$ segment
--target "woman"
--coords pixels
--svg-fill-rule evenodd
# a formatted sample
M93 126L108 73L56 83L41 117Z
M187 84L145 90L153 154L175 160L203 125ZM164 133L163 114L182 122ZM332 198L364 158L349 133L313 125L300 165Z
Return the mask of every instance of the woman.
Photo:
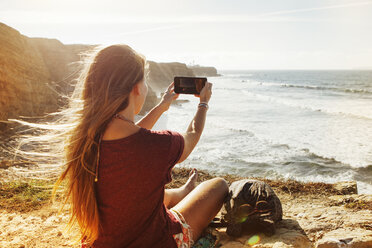
M164 185L171 181L171 170L175 164L184 161L193 150L202 133L211 94L212 84L208 82L200 94L200 101L195 116L184 134L168 131L150 131L163 112L167 111L170 105L178 96L174 92L172 83L165 93L160 103L138 122L134 124L134 118L140 111L144 103L148 90L145 80L145 59L127 45L113 45L100 50L96 55L81 79L82 89L80 96L82 106L77 124L71 132L66 149L67 166L57 182L56 187L68 176L69 182L67 188L67 198L71 198L72 214L70 223L78 222L84 247L188 247L199 238L202 231L219 211L228 191L228 184L221 178L215 178L204 182L195 187L198 171L192 170L188 181L183 187L176 189L165 189Z

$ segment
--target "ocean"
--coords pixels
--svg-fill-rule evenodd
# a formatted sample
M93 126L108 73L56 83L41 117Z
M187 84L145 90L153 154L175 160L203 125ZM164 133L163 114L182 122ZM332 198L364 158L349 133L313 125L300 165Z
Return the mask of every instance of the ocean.
M359 193L372 193L372 71L239 71L218 71L224 76L207 78L213 85L213 91L204 131L199 142L189 158L177 166L202 169L214 173L228 173L251 177L263 177L273 179L293 179L306 182L308 181L333 183L339 181L357 181ZM179 99L189 100L188 102L171 107L159 121L158 128L165 128L183 133L196 112L198 100L195 96L180 95Z

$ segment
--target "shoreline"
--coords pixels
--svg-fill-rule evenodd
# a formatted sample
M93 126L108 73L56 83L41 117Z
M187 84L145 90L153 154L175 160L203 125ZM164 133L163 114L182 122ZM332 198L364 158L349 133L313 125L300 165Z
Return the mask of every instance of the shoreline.
M283 181L264 179L258 179L267 182L277 194L282 203L283 209L283 220L278 223L276 235L267 238L264 234L258 234L260 242L252 246L247 246L248 241L252 234L248 234L238 238L232 238L226 235L225 228L218 228L210 231L217 237L217 243L223 247L336 247L344 239L351 240L348 247L370 247L372 243L372 195L356 195L353 182L342 186L323 183L303 183L292 180ZM68 207L58 216L59 202L53 205L48 202L48 197L39 201L41 205L34 205L16 206L11 200L15 195L25 193L21 190L10 197L4 190L6 183L2 182L0 190L0 247L79 247L71 245L72 236L63 230L67 223L69 214ZM165 188L172 188L179 187L187 181L190 169L184 168L173 168L172 173L172 181ZM199 173L198 183L217 176L198 169ZM221 176L230 183L245 178L234 175L226 174ZM42 188L47 185L31 184L31 179L23 182L30 184L30 188ZM78 233L78 229L74 228L72 233ZM1 168L0 172L5 171Z

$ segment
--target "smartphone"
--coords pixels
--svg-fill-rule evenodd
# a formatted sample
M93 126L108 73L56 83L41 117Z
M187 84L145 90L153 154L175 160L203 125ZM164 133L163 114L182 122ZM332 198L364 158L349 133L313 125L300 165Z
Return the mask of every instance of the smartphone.
M207 81L207 78L201 77L174 77L174 89L175 93L180 94L195 94L199 95L204 86Z

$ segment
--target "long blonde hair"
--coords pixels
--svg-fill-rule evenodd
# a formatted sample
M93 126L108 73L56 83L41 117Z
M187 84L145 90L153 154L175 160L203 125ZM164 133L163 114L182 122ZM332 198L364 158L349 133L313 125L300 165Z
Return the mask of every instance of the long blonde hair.
M99 50L93 55L91 60L82 72L73 94L69 109L64 112L65 119L69 124L69 130L63 133L67 139L64 150L65 158L65 168L53 187L52 198L54 202L57 190L64 180L69 179L65 191L65 200L62 206L62 210L68 200L71 200L71 216L68 224L70 227L78 223L81 233L80 240L85 239L87 244L91 245L98 236L100 231L100 219L95 189L96 166L98 162L97 155L99 148L99 140L114 114L126 108L128 104L128 97L135 84L144 79L146 59L127 45L112 45ZM74 113L68 121L69 116L72 112Z

